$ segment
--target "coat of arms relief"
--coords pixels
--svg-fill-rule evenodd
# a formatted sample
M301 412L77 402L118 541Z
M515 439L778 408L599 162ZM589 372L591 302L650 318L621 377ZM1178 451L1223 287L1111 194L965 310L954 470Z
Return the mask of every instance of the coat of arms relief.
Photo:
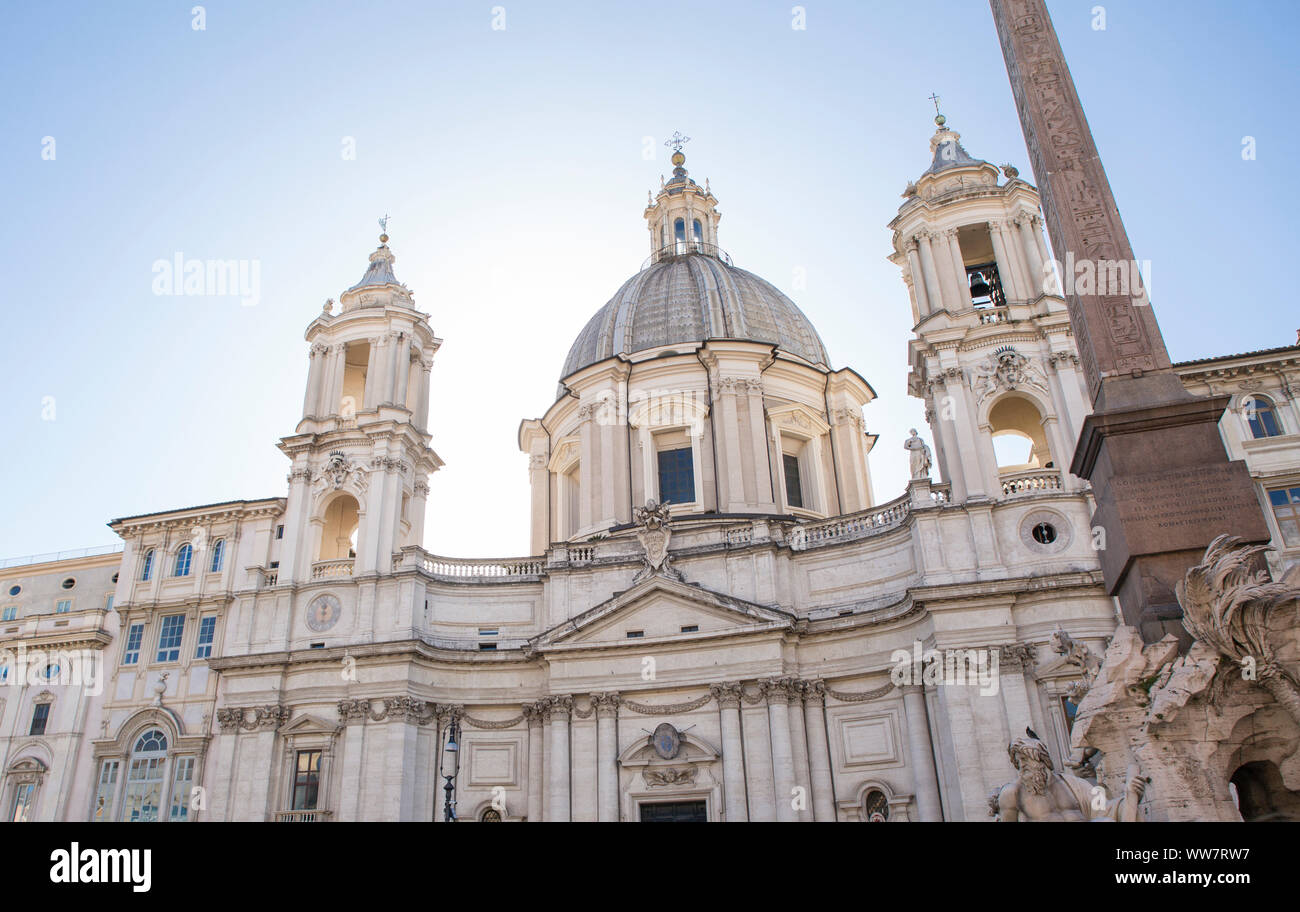
M1034 361L1009 346L998 350L973 368L970 384L978 403L997 392L1029 388L1035 388L1044 393L1048 392L1047 380L1042 370Z

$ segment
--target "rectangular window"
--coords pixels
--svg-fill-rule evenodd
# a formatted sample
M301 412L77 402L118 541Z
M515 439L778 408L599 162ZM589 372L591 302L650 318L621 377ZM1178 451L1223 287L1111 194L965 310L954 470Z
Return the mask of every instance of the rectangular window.
M169 816L169 821L180 822L188 820L188 815L192 784L195 757L180 757L175 759L172 795Z
M102 763L92 818L93 822L101 822L110 820L120 764L119 760L106 760Z
M315 810L317 806L319 783L321 752L317 751L297 751L297 763L293 785L293 797L292 810Z
M13 621L17 619L18 605L4 607L0 613L0 620L5 621Z
M498 647L496 643L481 642L478 647L480 651L496 651Z
M201 618L197 641L196 658L206 658L211 657L215 635L215 628L217 619L215 615L208 615Z
M17 786L15 798L10 817L11 822L28 822L34 797L35 783L25 783Z
M1300 546L1300 486L1291 488L1272 490L1268 492L1271 505L1284 543L1287 547Z
M683 633L693 633L699 631L698 625L684 625L686 626L681 626L680 631Z
M165 757L161 756L137 757L131 760L127 781L122 818L126 822L153 822L158 820L163 786Z
M72 606L72 599L61 599L56 602L56 613L70 613Z
M644 638L644 631L626 631L626 638Z
M658 451L659 496L660 502L678 504L695 502L695 490L692 451L690 447Z
M156 662L174 662L179 660L180 648L183 635L184 621L184 615L171 615L163 618L156 657Z
M481 636L498 636L498 628L479 628L478 633Z
M144 627L143 623L130 624L122 660L122 665L133 665L138 663L140 654Z
M112 611L114 606L114 600L115 596L113 594L109 594L106 599L106 603L105 608L106 611Z
M278 540L283 538L284 531L284 527L282 524L277 526L276 533L276 539Z
M41 703L35 705L29 731L29 735L42 735L45 733L48 720L50 704L46 703Z
M790 507L802 508L805 506L803 496L800 474L799 460L796 455L785 453L783 457L784 476L785 480L787 503Z

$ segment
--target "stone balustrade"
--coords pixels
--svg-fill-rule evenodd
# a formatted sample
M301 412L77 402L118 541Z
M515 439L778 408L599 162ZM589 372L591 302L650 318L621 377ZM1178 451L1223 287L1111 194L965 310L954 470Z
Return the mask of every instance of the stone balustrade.
M539 577L544 573L545 561L542 557L491 559L470 559L443 557L424 553L420 559L419 568L431 576L456 580L505 579Z
M351 577L353 573L354 559L348 558L316 562L312 564L311 579L315 580Z
M789 534L791 549L798 551L826 543L866 537L896 528L903 523L910 511L909 499L905 496L879 507L827 521L797 525Z
M1001 475L999 479L1004 497L1015 497L1030 494L1062 491L1063 485L1060 470L1044 469L1031 470Z
M299 810L279 812L275 815L276 822L323 822L328 820L331 812L326 810Z

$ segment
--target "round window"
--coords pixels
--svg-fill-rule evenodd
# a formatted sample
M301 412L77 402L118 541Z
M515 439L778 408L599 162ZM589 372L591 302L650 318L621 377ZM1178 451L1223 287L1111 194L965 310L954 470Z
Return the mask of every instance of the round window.
M64 580L61 585L63 589L68 590L74 588L76 584L76 579L71 577Z
M16 596L20 594L23 588L19 585L12 585L8 590L8 594L11 596Z
M1045 522L1041 522L1032 527L1031 534L1034 540L1040 544L1045 545L1051 545L1058 538L1056 529L1052 524Z

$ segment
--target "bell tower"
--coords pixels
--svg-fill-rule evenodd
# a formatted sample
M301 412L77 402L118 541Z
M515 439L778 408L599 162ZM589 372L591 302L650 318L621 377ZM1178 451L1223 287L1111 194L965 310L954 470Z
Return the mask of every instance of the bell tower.
M281 439L278 447L292 460L278 580L282 583L301 583L332 577L370 577L392 573L393 554L406 545L421 545L429 476L443 464L429 444L427 428L431 366L441 342L434 334L425 315L416 309L411 291L396 279L386 229L361 280L343 293L337 305L330 299L306 330L310 362L302 415L294 434Z
M915 328L909 346L909 392L925 401L939 473L952 487L953 500L1003 499L1031 491L1078 490L1085 484L1067 471L1088 405L1068 314L1045 241L1037 191L1010 165L999 167L971 157L940 113L930 143L931 166L905 188L898 216L891 223L894 249L889 259L901 268L909 293Z

